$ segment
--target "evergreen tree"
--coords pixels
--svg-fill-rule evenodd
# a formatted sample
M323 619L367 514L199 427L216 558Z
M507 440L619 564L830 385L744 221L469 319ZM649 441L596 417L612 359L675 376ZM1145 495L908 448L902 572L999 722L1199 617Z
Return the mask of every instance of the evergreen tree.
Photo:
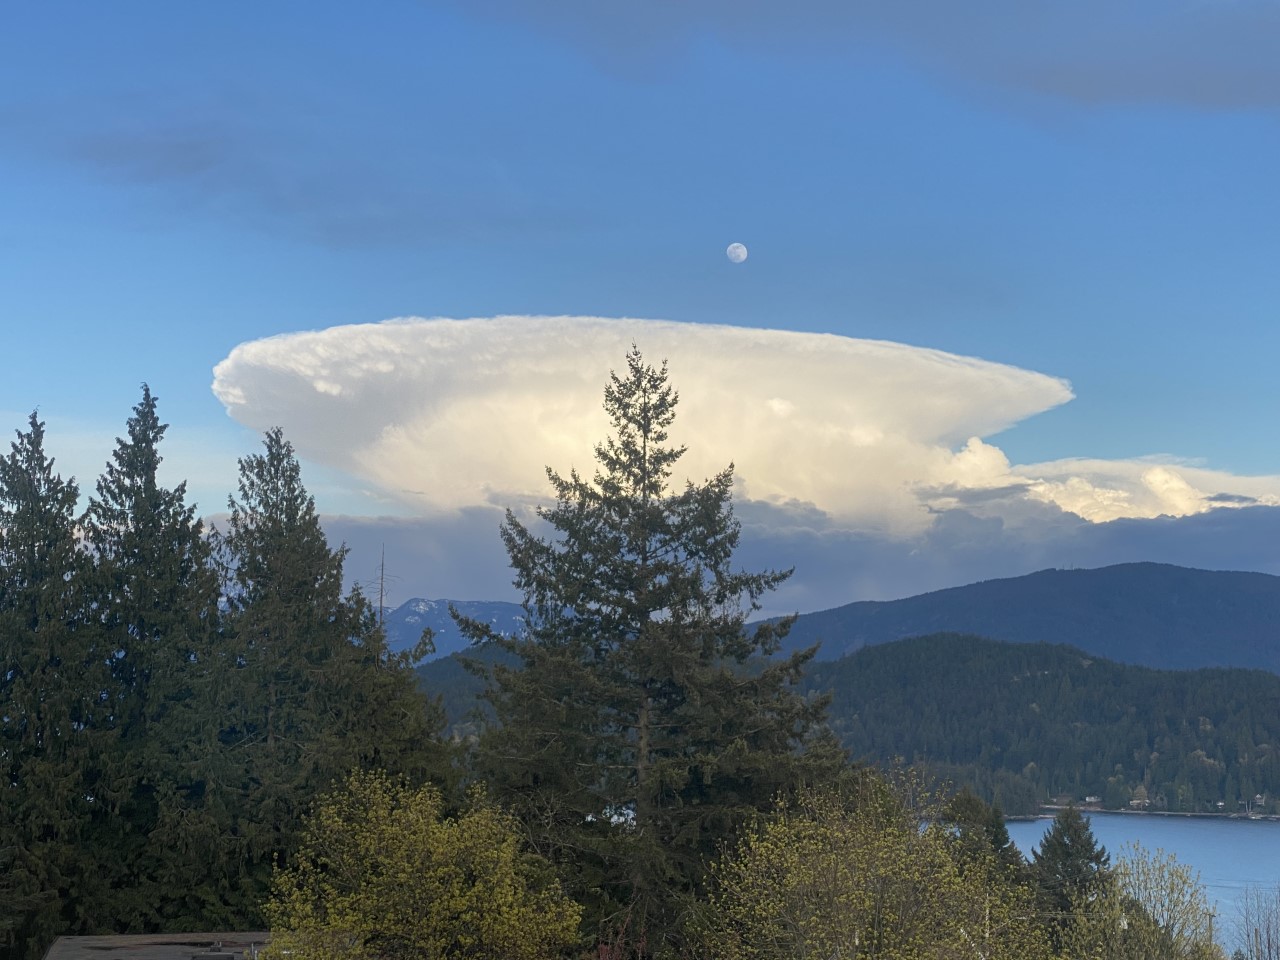
M306 492L292 448L278 429L266 433L265 452L240 460L239 499L230 498L228 528L216 540L226 579L225 598L228 647L221 653L224 719L220 732L222 774L230 788L217 794L221 817L231 825L228 874L236 879L225 888L236 923L256 923L274 860L287 857L294 847L301 814L313 797L360 765L376 765L417 779L445 774L444 750L435 737L443 723L438 710L416 689L408 658L390 655L369 605L357 591L343 595L344 548L331 550L321 528L312 497Z
M112 723L105 650L87 614L84 590L87 561L77 542L76 517L78 490L74 481L61 479L44 449L44 424L33 414L0 466L0 775L0 956L21 960L40 957L57 935L95 932L107 920L98 911L103 896L100 869L86 845L95 823L105 817L103 754Z
M169 490L158 481L159 445L168 427L157 416L155 398L144 383L142 395L90 501L82 526L95 562L95 608L110 650L116 698L113 708L118 736L112 751L119 780L107 834L98 840L111 854L108 861L115 875L112 914L118 929L164 929L191 924L201 915L196 892L203 883L207 843L198 842L201 827L210 827L203 810L207 761L212 747L207 669L216 622L219 588L195 507L185 503L185 482Z
M1031 867L1032 875L1043 908L1049 916L1050 929L1057 935L1068 926L1072 912L1104 890L1110 876L1110 857L1105 848L1097 843L1087 819L1073 806L1068 806L1057 815L1033 855Z
M795 786L818 760L799 751L822 720L825 700L804 700L791 689L811 651L778 662L760 659L774 652L790 621L745 630L745 619L788 572L741 573L731 565L740 530L731 508L732 467L701 484L672 488L671 473L685 449L667 444L678 396L667 382L667 365L654 369L632 348L624 375L612 374L603 397L614 435L594 449L598 467L592 480L547 470L557 503L539 513L555 537L543 540L508 512L501 533L526 604L526 634L499 642L518 657L519 669L497 667L490 697L499 722L481 744L481 767L501 799L520 815L537 847L569 874L571 892L588 905L588 921L621 952L662 953L676 935L681 905L701 890L710 858L747 818L768 808L778 791ZM834 769L834 752L821 755Z
M991 863L1010 881L1023 881L1028 865L1010 837L1000 807L986 803L968 787L964 787L947 801L942 813L942 822L953 828L953 851L962 863Z

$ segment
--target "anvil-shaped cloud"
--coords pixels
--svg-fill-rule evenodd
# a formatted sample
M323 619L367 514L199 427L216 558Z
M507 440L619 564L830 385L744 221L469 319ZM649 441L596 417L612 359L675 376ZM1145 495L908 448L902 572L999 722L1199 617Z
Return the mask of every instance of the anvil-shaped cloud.
M620 367L632 342L653 362L669 359L671 380L683 395L673 439L689 447L680 471L696 481L736 462L741 497L772 502L801 501L853 523L911 534L930 522L916 487L979 486L1008 482L1007 466L999 452L977 440L1072 397L1067 383L1038 373L900 344L780 331L653 321L565 317L501 317L469 320L407 319L276 337L240 345L215 370L214 392L236 419L257 429L280 425L305 457L359 476L391 494L428 510L520 501L546 494L544 465L590 471L592 446L609 432L600 397L610 369Z
M1090 521L1199 514L1218 506L1277 502L1277 478L1241 478L1166 462L1063 461L1014 467L986 437L1073 398L1068 382L1036 372L920 347L818 334L649 320L508 316L484 319L402 319L279 336L240 345L216 367L213 391L236 420L258 430L280 425L304 457L354 475L424 515L483 505L523 505L547 496L544 466L591 472L593 445L609 432L600 401L603 384L634 342L651 361L669 360L671 379L682 395L673 441L688 445L680 476L699 480L735 462L741 499L786 507L778 516L822 516L824 525L906 539L930 529L939 513L958 506L980 515L1005 514L1013 501L1052 506Z

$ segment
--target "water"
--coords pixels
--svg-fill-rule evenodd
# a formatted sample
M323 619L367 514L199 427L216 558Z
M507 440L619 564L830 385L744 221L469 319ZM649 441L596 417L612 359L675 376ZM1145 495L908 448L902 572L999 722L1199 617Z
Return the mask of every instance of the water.
M1199 873L1210 902L1214 904L1222 935L1217 939L1232 950L1240 896L1249 885L1274 889L1280 881L1280 822L1222 818L1088 813L1094 837L1112 854L1113 862L1122 846L1136 842L1152 852L1159 848ZM1048 818L1034 821L1011 821L1007 824L1009 835L1028 858L1051 823Z

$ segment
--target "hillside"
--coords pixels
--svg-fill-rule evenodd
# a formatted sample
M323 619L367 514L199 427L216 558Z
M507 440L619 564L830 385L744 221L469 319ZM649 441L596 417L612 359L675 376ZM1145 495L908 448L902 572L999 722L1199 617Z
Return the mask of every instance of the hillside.
M855 758L880 762L899 757L910 763L925 763L998 799L1009 812L1023 811L1052 795L1098 796L1107 807L1124 807L1144 793L1153 808L1193 812L1236 812L1264 793L1268 810L1280 799L1280 676L1257 670L1227 669L1165 671L1111 662L1065 646L1011 644L953 634L937 634L865 648L838 661L812 664L804 680L811 692L831 692L830 725Z
M1168 669L1222 666L1257 668L1280 673L1280 577L1259 573L1206 571L1152 563L1134 563L1087 570L1047 570L1015 578L986 581L894 601L862 601L799 616L785 644L786 652L821 643L817 659L832 661L865 646L939 632L968 633L1011 642L1065 644L1117 661ZM452 601L463 613L507 634L520 629L523 610L518 603L413 599L386 614L386 629L393 650L410 647L428 625L436 632L437 658L466 647L447 611Z
M802 680L808 693L831 693L830 725L854 758L879 763L899 759L929 767L949 779L969 784L1011 813L1030 813L1051 796L1096 797L1105 807L1124 808L1145 796L1151 808L1185 812L1237 812L1258 807L1254 797L1263 794L1262 810L1280 811L1280 676L1261 670L1207 668L1187 671L1167 671L1117 663L1062 645L1003 643L966 635L937 634L867 647L838 661L812 663ZM425 689L442 696L456 731L469 730L483 682L463 669L456 656L424 665L418 672ZM479 647L471 656L489 661L498 651Z
M890 602L859 602L799 617L787 641L787 650L800 649L820 642L819 659L833 661L864 646L943 631L972 634L1011 642L1067 644L1116 661L1169 669L1217 666L1251 667L1280 672L1280 577L1257 573L1204 571L1154 563L1136 563L1086 570L1047 570L1016 578L987 581Z

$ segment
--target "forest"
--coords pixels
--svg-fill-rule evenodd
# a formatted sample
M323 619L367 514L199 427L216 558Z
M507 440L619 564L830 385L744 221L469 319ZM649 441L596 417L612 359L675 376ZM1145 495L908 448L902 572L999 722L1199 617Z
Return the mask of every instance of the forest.
M244 457L224 526L206 531L180 484L167 489L156 479L166 427L147 387L84 507L76 483L61 478L46 450L44 425L34 413L0 463L0 764L0 943L4 960L37 960L57 935L271 928L270 957L780 958L785 957L1217 957L1202 891L1176 862L1139 851L1111 860L1073 807L1062 814L1031 863L1010 846L1001 813L970 792L940 790L909 769L881 771L851 761L828 720L828 697L805 686L812 650L778 656L789 620L746 626L749 616L789 572L738 570L731 467L699 484L671 482L683 449L667 441L678 398L666 375L634 349L603 391L612 434L596 446L594 475L548 473L553 497L533 528L509 511L500 531L527 612L524 634L503 638L464 618L461 628L505 653L480 671L489 715L463 738L448 737L442 704L421 692L412 664L428 649L390 654L375 610L359 591L343 592L343 549L327 542L292 447L278 429L266 433L262 452Z
M1268 671L1239 669L1159 670L1113 662L1063 645L1005 643L961 634L936 634L867 647L834 661L810 661L803 666L801 688L810 696L829 696L827 724L853 759L877 765L897 759L929 770L936 778L967 787L1011 816L1031 816L1050 802L1078 802L1101 808L1207 814L1274 814L1280 811L1280 759L1272 745L1280 743L1280 677ZM424 689L439 698L453 736L473 734L486 714L483 677L467 673L463 663L511 662L501 649L483 646L467 653L433 661L416 668Z
M830 725L854 758L894 758L927 765L944 777L969 786L1010 814L1030 814L1055 797L1078 802L1089 796L1106 809L1135 809L1199 813L1276 813L1280 805L1280 677L1267 671L1238 669L1160 670L1115 663L1062 645L1002 643L971 636L940 634L866 648L837 661L812 664L805 674L806 688L831 695Z

